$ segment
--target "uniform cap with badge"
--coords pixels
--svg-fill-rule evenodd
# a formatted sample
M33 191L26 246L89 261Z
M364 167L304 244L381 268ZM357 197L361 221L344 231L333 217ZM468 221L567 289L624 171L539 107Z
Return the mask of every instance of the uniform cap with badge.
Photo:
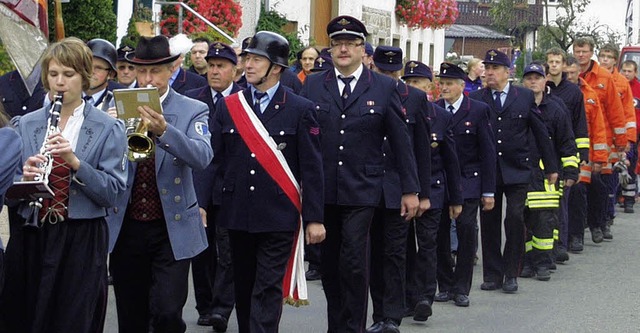
M126 57L127 54L131 54L135 52L135 49L127 45L118 48L117 51L117 61L127 61L125 57Z
M330 52L329 53L330 48L325 48L320 51L320 52L319 56L315 59L314 64L314 66L311 71L314 72L325 71L323 70L333 69L333 60L332 60Z
M437 77L444 78L459 79L463 80L467 78L467 76L463 69L462 69L458 66L452 63L447 62L443 62L440 67L440 71Z
M433 79L433 75L430 67L423 63L419 61L413 61L413 60L406 63L404 69L404 74L401 78L405 80L409 78L426 78L432 81Z
M511 61L508 56L504 53L495 49L491 49L486 52L485 58L483 61L484 65L491 64L499 65L511 68Z
M235 65L237 64L237 57L234 49L230 46L220 42L213 42L209 47L207 55L205 56L205 60L214 59L214 58L227 59Z
M399 71L403 68L402 61L403 54L402 49L396 47L379 45L374 52L373 59L375 66L380 69L386 71L393 71L391 72Z
M364 40L368 33L365 26L362 22L355 18L350 16L343 15L335 18L330 21L327 26L327 33L330 39L355 39L359 38Z
M544 67L542 65L534 63L531 63L524 68L523 73L523 79L527 74L532 73L536 73L544 77L546 76Z

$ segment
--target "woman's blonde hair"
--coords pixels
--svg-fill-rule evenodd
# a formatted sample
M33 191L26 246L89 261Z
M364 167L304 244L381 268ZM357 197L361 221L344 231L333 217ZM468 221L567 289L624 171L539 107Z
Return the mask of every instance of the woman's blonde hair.
M49 92L50 89L47 77L49 69L49 65L52 60L56 60L61 65L72 68L82 77L82 88L84 92L90 88L90 80L93 68L93 58L91 50L79 39L75 37L68 37L49 46L45 52L41 62L42 72L41 77L44 88Z

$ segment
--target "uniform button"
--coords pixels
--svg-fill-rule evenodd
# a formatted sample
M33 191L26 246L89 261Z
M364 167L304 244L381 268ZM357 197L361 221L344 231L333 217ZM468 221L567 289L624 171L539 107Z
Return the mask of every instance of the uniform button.
M500 129L497 130L498 132L502 132L502 130Z
M530 159L528 157L524 159L527 161Z
M236 131L234 129L229 129L231 130L228 132L233 133Z
M164 196L165 195L168 193L168 190L166 189L162 189L161 192Z
M26 106L22 106L22 110L27 110L27 107Z
M341 116L342 119L345 119L346 117L345 113L344 115L343 113Z
M478 176L478 173L476 172L475 171L473 175L475 176Z
M180 221L181 219L181 215L179 214L175 214L174 218L176 221Z
M252 152L250 156L253 158L255 158L256 155L253 153Z
M145 189L147 188L147 184L145 183L144 183L140 186Z
M374 109L370 109L370 111L368 111L372 114L375 112Z
M284 131L280 131L280 133L279 133L281 136L285 134L285 132Z
M181 201L181 197L179 196L175 196L174 199L175 202L178 203Z
M78 192L76 190L72 190L70 191L72 195L74 195Z
M385 136L384 135L383 140L387 140L387 137Z
M343 146L339 146L339 150L343 150L345 148Z
M498 152L498 155L501 156L502 156L502 152Z
M166 148L169 148L169 144L164 144L165 149Z
M142 203L146 203L147 202L146 198L143 198L141 201Z
M502 140L497 140L497 143L500 144L502 143Z
M441 183L439 179L438 181L437 179L436 184L440 184Z
M471 132L468 130L464 131L468 134Z
M344 134L344 130L340 130L340 134Z
M498 117L497 120L500 121L501 121L501 117Z
M173 163L174 165L178 165L178 159L177 158L173 158Z
M113 212L117 214L119 210L119 208L118 207L114 207L113 211L115 211Z
M409 123L409 119L406 119L406 122Z
M338 163L339 166L342 166L343 164L342 160L341 162L340 160Z
M255 170L250 170L250 174L253 175L255 175Z
M279 105L275 105L274 107L277 111L279 109Z
M143 218L147 218L147 214L145 213L143 213L142 216Z
M321 108L317 105L316 104L316 109L319 110Z
M255 187L254 186L250 186L249 190L252 191L256 190L255 189Z
M177 185L181 183L181 178L177 177L174 179L174 183Z
M386 157L386 153L383 153L383 157Z

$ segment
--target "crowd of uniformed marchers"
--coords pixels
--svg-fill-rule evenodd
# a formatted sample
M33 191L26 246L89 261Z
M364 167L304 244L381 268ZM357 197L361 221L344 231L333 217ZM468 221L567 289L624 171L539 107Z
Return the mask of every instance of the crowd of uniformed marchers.
M355 17L338 16L326 26L331 45L321 51L309 46L298 53L297 74L289 68L290 49L285 37L262 30L235 47L201 38L190 41L184 35L141 37L136 48L116 48L107 40L67 38L50 45L41 58L41 82L30 95L15 70L0 78L3 111L0 118L0 194L13 193L6 200L10 222L10 238L3 257L0 332L103 332L110 283L115 294L119 332L184 332L188 329L181 315L188 296L190 266L200 324L225 333L234 308L240 332L278 332L283 304L307 304L306 280L321 280L326 300L327 332L397 332L404 317L425 322L432 314L433 302L453 302L456 306L469 307L478 250L482 252L481 290L517 293L519 277L548 281L557 264L569 260L568 252L582 253L586 228L595 244L611 239L616 203L632 214L636 193L636 107L640 91L635 62L625 61L618 72L618 48L609 44L599 48L598 61L592 60L595 44L590 38L577 38L570 57L558 48L547 49L545 62L531 62L514 81L510 56L491 48L482 59L472 59L465 67L444 61L435 71L418 60L406 60L400 47L367 44L367 28ZM143 129L135 131L128 119L118 120L123 104L113 90L156 87L162 110L144 104L149 95L134 91L142 103L136 110ZM16 187L45 179L53 194L41 200L14 195ZM138 152L140 135L146 136L152 150ZM184 57L189 51L192 67L182 68ZM368 314L370 296L374 312ZM366 327L369 314L374 324Z

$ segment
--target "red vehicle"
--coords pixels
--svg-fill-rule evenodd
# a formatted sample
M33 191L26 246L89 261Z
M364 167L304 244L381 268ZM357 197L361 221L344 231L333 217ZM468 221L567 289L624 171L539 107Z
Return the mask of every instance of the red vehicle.
M620 70L622 63L627 60L631 60L637 63L640 68L640 45L631 45L627 46L624 46L621 51L620 55L620 59L618 62L618 69ZM640 70L638 74L638 79L640 79Z

